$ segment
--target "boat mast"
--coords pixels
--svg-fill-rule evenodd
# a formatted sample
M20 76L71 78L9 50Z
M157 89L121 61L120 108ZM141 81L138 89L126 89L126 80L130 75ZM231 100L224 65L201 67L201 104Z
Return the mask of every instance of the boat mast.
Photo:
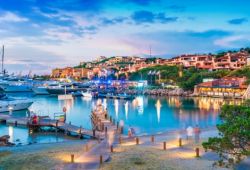
M2 74L4 74L4 46L3 44L2 51Z

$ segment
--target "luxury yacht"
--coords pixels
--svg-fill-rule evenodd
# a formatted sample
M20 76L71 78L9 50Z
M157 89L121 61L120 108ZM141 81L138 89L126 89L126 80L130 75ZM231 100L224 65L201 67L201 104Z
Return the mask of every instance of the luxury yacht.
M4 94L0 94L0 112L7 112L11 111L24 110L29 108L33 103L33 101L29 99L23 98L11 98L7 96Z
M7 81L9 82L3 83L0 84L0 88L5 92L28 92L32 91L32 84L25 82L11 82Z

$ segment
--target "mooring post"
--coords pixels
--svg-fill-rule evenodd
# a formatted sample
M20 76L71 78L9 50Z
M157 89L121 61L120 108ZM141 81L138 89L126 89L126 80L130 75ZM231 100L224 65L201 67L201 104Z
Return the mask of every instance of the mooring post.
M113 153L113 145L111 145L110 148L110 152Z
M163 145L163 150L166 150L166 142L164 140Z
M183 146L182 145L182 138L179 138L179 147Z
M102 165L103 161L103 157L104 156L100 155L100 167Z
M152 135L151 138L151 142L154 143L154 135Z
M71 154L71 163L74 163L74 154Z
M196 153L196 157L197 157L201 156L199 154L199 148L197 148L195 149Z
M139 145L139 139L140 138L136 137L136 145Z

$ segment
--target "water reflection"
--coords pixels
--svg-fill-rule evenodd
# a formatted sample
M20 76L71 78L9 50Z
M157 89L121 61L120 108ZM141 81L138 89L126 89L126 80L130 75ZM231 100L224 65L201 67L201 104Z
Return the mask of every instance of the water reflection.
M161 106L160 100L158 99L155 106L156 106L157 112L157 116L158 124L160 122L160 118Z
M125 111L126 121L128 118L128 101L126 101L125 105L124 103L125 107Z
M188 126L194 126L197 124L203 128L214 126L220 122L219 117L220 108L224 103L233 104L241 104L242 100L226 100L218 98L204 98L206 97L198 98L166 97L137 96L133 101L127 101L115 99L104 99L98 100L94 99L88 100L84 98L75 98L75 100L65 102L67 109L67 120L78 126L82 126L84 128L91 129L90 116L91 110L96 103L100 102L108 111L108 113L118 121L123 120L125 127L125 134L129 125L136 129L136 134L149 133L155 133L175 129L183 129ZM33 111L39 110L41 113L45 113L52 117L54 112L62 112L62 108L64 105L64 101L58 101L57 97L43 96L36 96L34 99L35 101L32 107ZM17 116L26 116L25 112L13 112ZM12 131L6 129L3 134L0 126L0 135L5 135ZM14 139L16 135L15 128L14 128ZM25 131L21 131L18 133L28 133ZM27 137L29 135L22 135Z
M9 141L12 142L13 142L13 138L14 140L13 135L13 126L9 126L8 131L10 132L8 133L10 137Z

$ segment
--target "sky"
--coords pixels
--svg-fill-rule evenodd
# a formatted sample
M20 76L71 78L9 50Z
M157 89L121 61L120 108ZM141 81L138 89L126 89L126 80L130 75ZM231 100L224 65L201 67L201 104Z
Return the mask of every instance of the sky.
M99 56L121 56L135 55L144 56L148 55L151 46L153 56L157 56L167 58L182 54L218 52L222 50L235 49L250 46L250 12L249 8L250 4L250 0L141 0L0 0L0 45L5 45L5 66L9 73L18 73L26 74L30 71L37 74L49 74L52 68L78 65L79 61L88 61L96 59Z

